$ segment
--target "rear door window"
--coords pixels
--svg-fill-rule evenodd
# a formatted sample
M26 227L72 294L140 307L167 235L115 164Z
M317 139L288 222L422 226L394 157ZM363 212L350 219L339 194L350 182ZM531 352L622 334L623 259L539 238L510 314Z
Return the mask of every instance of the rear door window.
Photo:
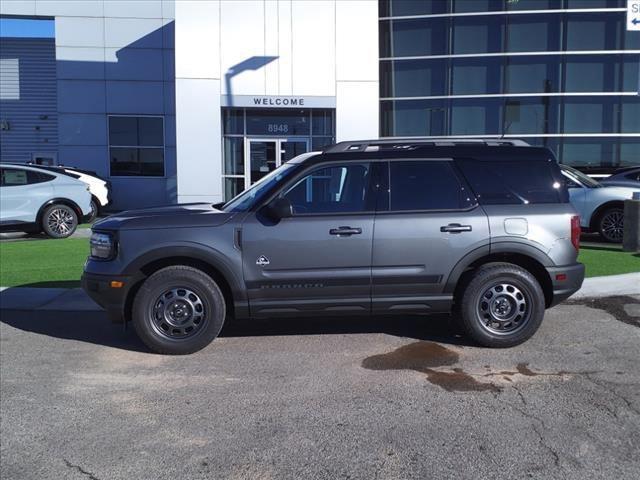
M389 172L390 197L389 201L390 211L457 210L465 209L471 207L476 203L470 191L465 187L457 176L451 161L427 160L409 160L407 161L391 161Z
M567 189L556 162L552 160L489 160L459 159L457 162L475 194L480 204L486 205L505 204L536 204L565 203L569 201Z

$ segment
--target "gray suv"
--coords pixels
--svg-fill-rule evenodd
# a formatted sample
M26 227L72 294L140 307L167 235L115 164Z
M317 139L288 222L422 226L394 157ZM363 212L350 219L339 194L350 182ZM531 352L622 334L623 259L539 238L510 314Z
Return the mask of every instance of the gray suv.
M420 314L453 312L469 336L482 346L511 347L531 337L541 324L545 310L570 296L581 287L585 267L577 261L580 223L554 156L548 149L529 146L520 141L487 140L473 141L447 139L423 141L410 140L343 142L318 152L304 154L279 167L243 193L225 204L188 204L125 212L94 224L90 252L83 277L83 288L117 322L132 321L138 335L152 351L169 354L195 353L216 338L229 318L332 316L384 314Z

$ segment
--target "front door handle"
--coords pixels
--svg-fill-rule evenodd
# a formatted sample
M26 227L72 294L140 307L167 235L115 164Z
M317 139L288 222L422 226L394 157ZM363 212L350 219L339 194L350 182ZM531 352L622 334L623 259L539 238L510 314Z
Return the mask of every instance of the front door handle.
M463 225L455 223L453 224L449 224L445 226L441 226L440 229L441 232L451 233L455 233L468 232L472 231L472 226L470 225Z
M348 236L358 234L362 234L362 229L358 227L341 226L337 228L330 229L329 233L332 235L344 236Z

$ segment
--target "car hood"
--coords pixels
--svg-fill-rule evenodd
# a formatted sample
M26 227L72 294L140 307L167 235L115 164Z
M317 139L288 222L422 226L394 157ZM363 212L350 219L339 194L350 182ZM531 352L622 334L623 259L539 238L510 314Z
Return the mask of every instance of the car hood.
M158 229L209 226L218 226L229 220L235 214L224 212L215 208L210 203L191 203L125 211L110 216L95 223L92 228L96 230L148 229Z

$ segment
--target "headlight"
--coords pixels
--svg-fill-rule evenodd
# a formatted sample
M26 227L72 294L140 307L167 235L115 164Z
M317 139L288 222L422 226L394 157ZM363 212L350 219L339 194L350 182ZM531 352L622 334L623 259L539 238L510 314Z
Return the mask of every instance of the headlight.
M90 239L91 258L92 257L99 259L112 259L115 255L115 244L112 234L96 232L92 232Z

